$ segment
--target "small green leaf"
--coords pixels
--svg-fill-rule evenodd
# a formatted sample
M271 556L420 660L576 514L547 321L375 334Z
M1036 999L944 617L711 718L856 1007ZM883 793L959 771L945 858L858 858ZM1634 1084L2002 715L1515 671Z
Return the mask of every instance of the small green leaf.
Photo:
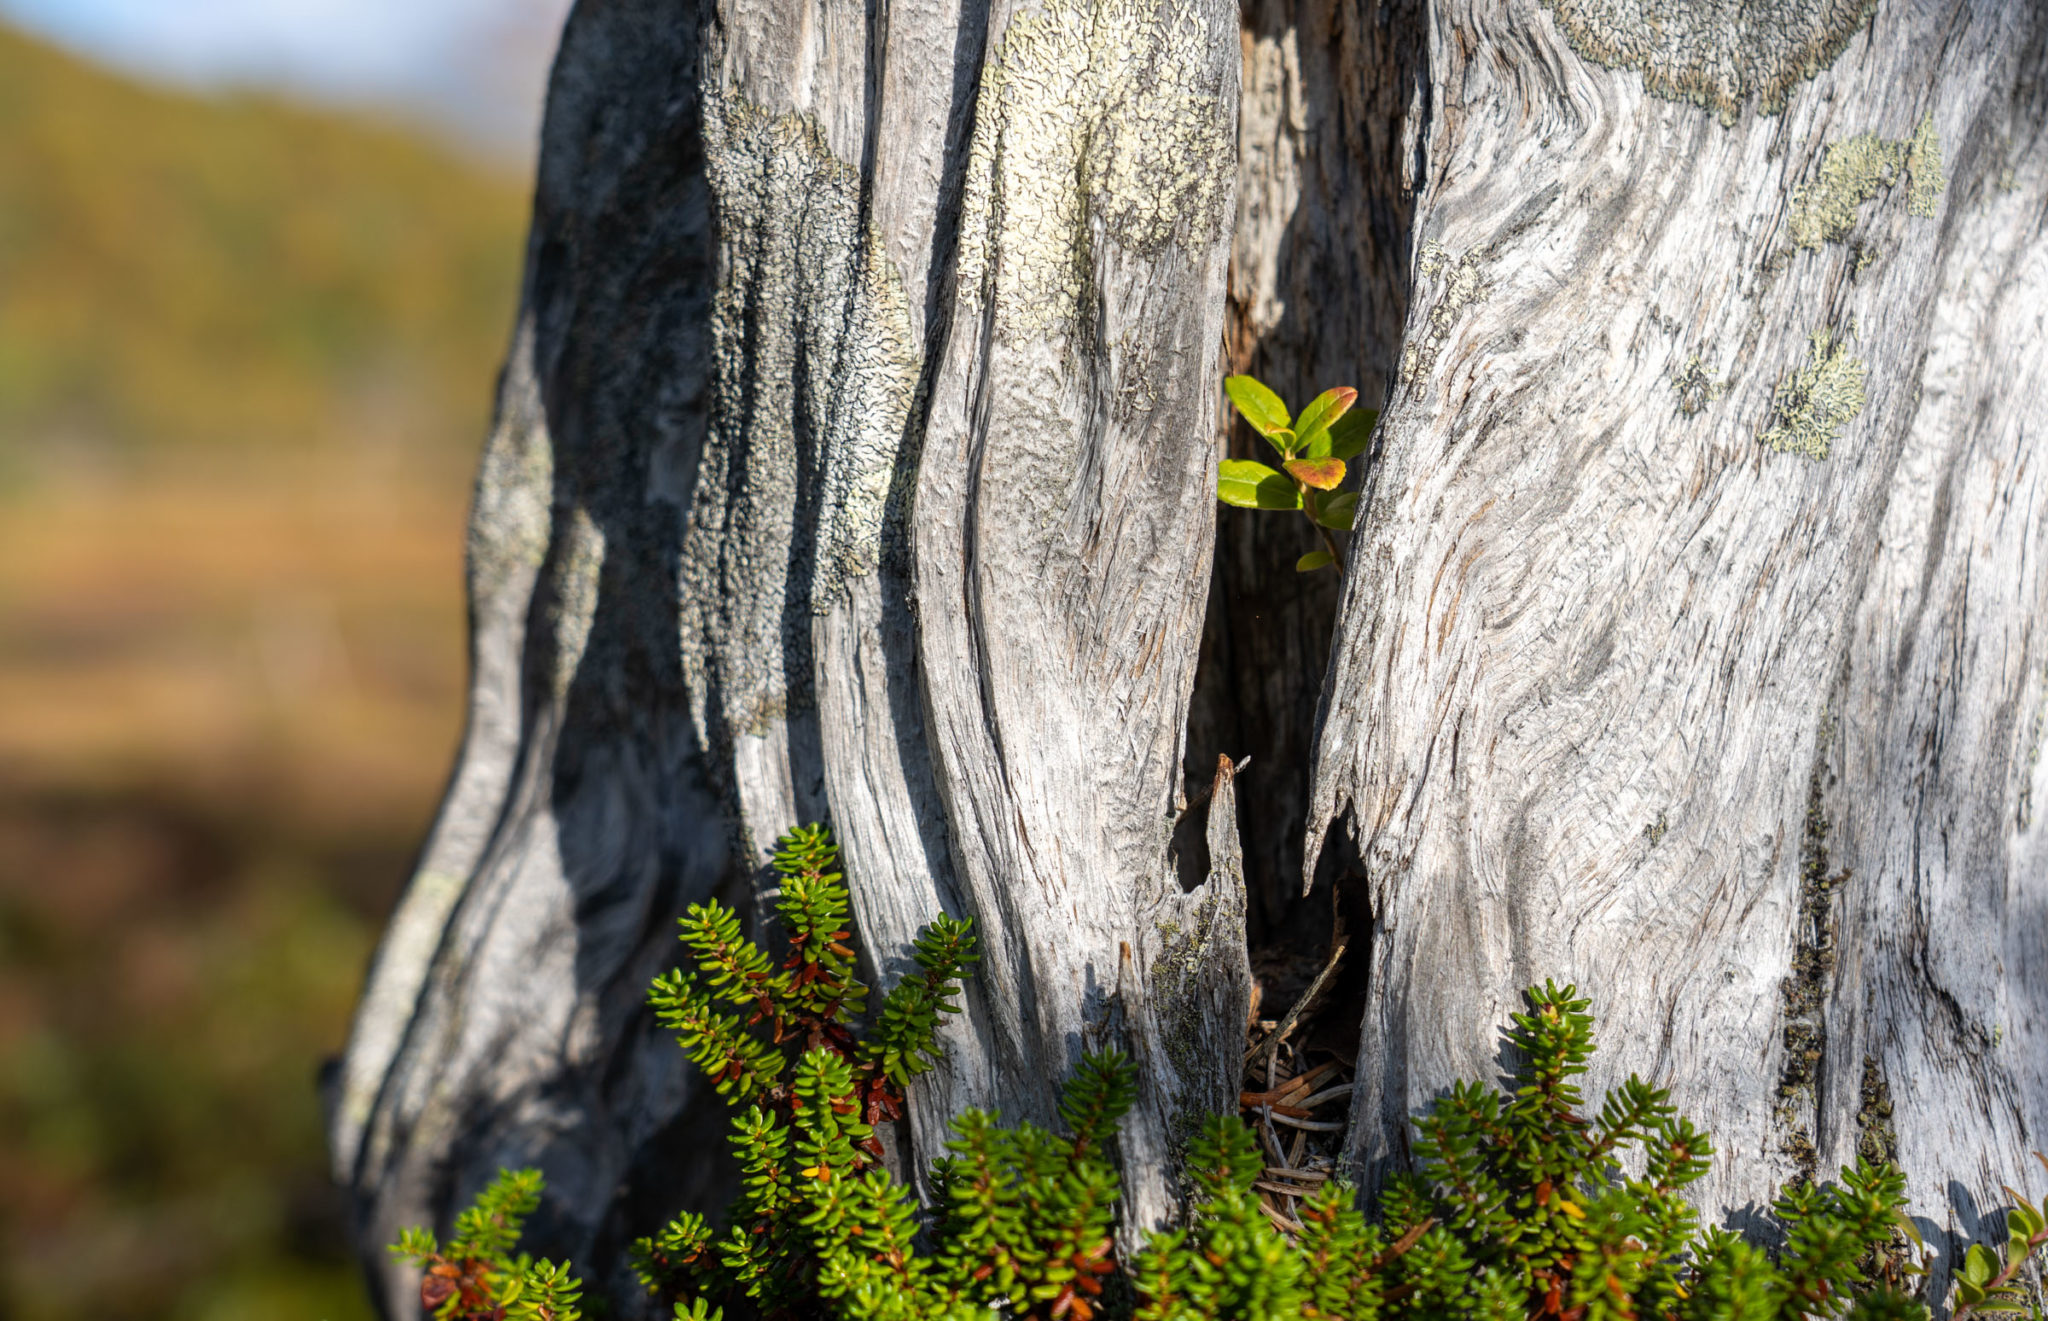
M1330 456L1347 460L1357 457L1366 449L1379 416L1378 410L1353 408L1332 423L1328 428Z
M1326 550L1319 550L1305 554L1298 559L1295 567L1298 572L1307 573L1330 565L1334 562L1331 554Z
M1357 391L1347 386L1325 391L1305 407L1295 427L1298 438L1310 458L1330 458L1329 428L1340 420L1356 401Z
M1290 460L1284 465L1287 472L1306 485L1315 489L1325 491L1335 489L1342 482L1346 472L1346 466L1342 460L1327 458Z
M1219 500L1237 507L1290 510L1301 508L1301 496L1298 488L1282 474L1262 464L1247 460L1225 460L1219 464Z
M1266 434L1265 438L1280 455L1284 459L1292 458L1298 448L1295 433L1290 429L1282 428L1274 432Z
M1964 1279L1971 1284L1982 1287L1997 1274L1997 1263L1991 1253L1981 1244L1974 1244L1967 1252L1962 1274Z
M1280 397L1263 383L1247 374L1227 377L1224 383L1226 393L1237 410L1261 434L1269 436L1290 426L1291 418Z
M1333 530L1350 531L1354 524L1358 497L1356 493L1346 492L1318 502L1315 517L1318 523Z

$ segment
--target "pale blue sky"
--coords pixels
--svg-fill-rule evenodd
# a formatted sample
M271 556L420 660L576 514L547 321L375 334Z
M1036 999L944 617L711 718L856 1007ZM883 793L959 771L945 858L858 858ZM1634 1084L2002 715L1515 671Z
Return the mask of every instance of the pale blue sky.
M319 100L377 105L434 119L464 136L521 155L534 130L549 52L569 0L0 0L0 18L57 41L83 55L150 77L202 87L260 86Z

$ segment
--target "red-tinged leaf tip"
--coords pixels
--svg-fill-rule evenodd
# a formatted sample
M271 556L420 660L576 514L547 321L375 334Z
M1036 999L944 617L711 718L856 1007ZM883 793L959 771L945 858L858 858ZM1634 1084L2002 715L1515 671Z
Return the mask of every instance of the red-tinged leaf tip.
M1346 466L1342 460L1333 458L1320 459L1297 459L1286 462L1284 466L1287 472L1307 486L1324 491L1335 489L1343 480L1346 472Z

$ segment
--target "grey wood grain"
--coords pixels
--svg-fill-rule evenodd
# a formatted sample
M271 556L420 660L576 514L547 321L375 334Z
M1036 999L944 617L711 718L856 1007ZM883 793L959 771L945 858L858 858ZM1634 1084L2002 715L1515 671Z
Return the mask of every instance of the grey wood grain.
M1049 1118L1061 1076L1083 1048L1114 1043L1113 1018L1136 994L1119 986L1128 960L1143 981L1160 926L1185 920L1169 848L1214 522L1215 346L1220 339L1229 236L1231 119L1236 97L1236 12L1211 0L1153 6L1059 0L1039 8L996 6L964 184L949 324L935 367L911 527L928 737L949 823L955 876L988 944L980 1005L989 1024L994 1091L1012 1116ZM1168 1168L1131 1161L1126 1170L1128 1219L1153 1224L1170 1212ZM1141 1084L1171 1099L1192 1086L1169 1053L1141 1053ZM1126 1127L1125 1143L1147 1153L1169 1147L1154 1110L1141 1108Z
M1404 1155L1408 1117L1453 1077L1486 1076L1517 988L1553 975L1591 990L1610 1046L1598 1083L1632 1068L1667 1083L1722 1142L1709 1204L1737 1216L1784 1180L1867 1151L1899 1154L1932 1227L1968 1230L2043 1128L2048 670L2043 614L2048 19L2022 0L1911 4L1514 0L1035 1L582 0L553 73L525 288L471 517L471 720L442 812L378 957L332 1095L331 1141L387 1311L417 1310L380 1248L403 1223L443 1222L503 1164L538 1163L552 1182L535 1238L633 1306L622 1245L677 1209L720 1201L722 1114L641 1005L685 904L721 894L771 940L769 848L790 825L827 818L839 833L870 973L887 981L934 912L974 915L986 952L939 1069L914 1089L904 1151L913 1177L967 1104L1043 1120L1080 1050L1119 1045L1139 1060L1144 1097L1121 1135L1132 1234L1172 1217L1176 1153L1200 1111L1229 1107L1247 1000L1246 927L1268 945L1327 935L1283 891L1314 871L1332 825L1353 834L1372 907L1351 1150L1368 1177ZM1221 367L1264 373L1297 397L1338 382L1390 397L1345 580L1289 577L1286 521L1214 509Z
M967 1104L1050 1121L1058 1086L1084 1047L1123 1047L1139 1059L1148 1098L1125 1125L1132 1228L1168 1217L1176 1151L1196 1115L1228 1105L1245 1013L1244 904L1230 774L1219 774L1190 891L1173 850L1183 735L1211 549L1217 361L1229 235L1237 28L1227 5L1075 0L991 12L973 5L584 0L570 18L552 80L525 291L472 517L473 670L470 731L440 821L376 962L332 1096L336 1170L357 1196L359 1242L389 1314L418 1310L381 1248L406 1223L443 1224L501 1165L538 1164L550 1181L532 1246L574 1260L632 1311L623 1244L681 1208L713 1209L728 1181L722 1112L641 1003L650 977L679 958L671 923L686 904L720 894L773 940L771 846L792 825L824 818L838 831L871 974L893 979L918 928L943 909L979 919L986 953L941 1067L912 1091L907 1153L915 1176Z
M1722 1155L1701 1191L1712 1216L1739 1215L1800 1173L1827 1173L1857 1150L1895 1148L1933 1225L1970 1228L2048 1125L2040 1046L2048 871L2030 805L2039 788L2047 402L2041 392L2044 12L2024 2L1879 4L1868 26L1806 61L1799 32L1764 30L1758 67L1814 66L1773 117L1756 98L1702 107L1661 99L1639 69L1666 57L1645 27L1627 59L1521 0L1450 0L1431 6L1414 281L1402 368L1354 545L1317 751L1307 865L1331 819L1348 824L1370 869L1376 922L1350 1142L1369 1177L1406 1156L1409 1117L1453 1078L1494 1074L1497 1031L1523 985L1554 977L1590 992L1607 1044L1594 1086L1640 1070L1715 1132ZM1608 6L1709 19L1729 6Z

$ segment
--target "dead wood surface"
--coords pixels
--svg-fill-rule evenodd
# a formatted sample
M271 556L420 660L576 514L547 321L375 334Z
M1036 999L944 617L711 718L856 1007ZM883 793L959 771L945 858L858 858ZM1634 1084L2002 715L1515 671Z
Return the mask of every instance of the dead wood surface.
M1969 1230L2048 1125L2048 768L2048 576L2048 243L2048 17L2024 0L1930 3L1506 0L1036 0L1032 3L582 0L568 23L550 94L525 288L471 515L471 720L440 817L377 958L331 1100L333 1152L388 1312L416 1307L380 1249L405 1223L442 1223L503 1165L538 1164L551 1181L536 1240L629 1301L623 1243L725 1188L724 1112L642 1008L685 905L722 895L772 940L770 848L791 825L829 819L842 842L869 971L886 983L936 911L974 915L986 953L939 1070L915 1089L904 1150L917 1169L967 1104L1043 1120L1081 1049L1117 1044L1139 1057L1146 1098L1122 1135L1132 1231L1170 1215L1174 1154L1191 1121L1239 1092L1250 970L1349 952L1316 1018L1359 1022L1345 1149L1368 1179L1406 1154L1407 1118L1454 1078L1493 1076L1498 1028L1528 982L1571 978L1591 993L1608 1048L1596 1086L1632 1069L1671 1086L1724 1152L1704 1192L1718 1219L1867 1150L1900 1158L1931 1227ZM1223 369L1260 373L1296 400L1338 383L1388 402L1344 578L1290 573L1305 528L1214 504ZM1314 1048L1351 1069L1348 1021ZM1328 853L1320 898L1291 898Z

